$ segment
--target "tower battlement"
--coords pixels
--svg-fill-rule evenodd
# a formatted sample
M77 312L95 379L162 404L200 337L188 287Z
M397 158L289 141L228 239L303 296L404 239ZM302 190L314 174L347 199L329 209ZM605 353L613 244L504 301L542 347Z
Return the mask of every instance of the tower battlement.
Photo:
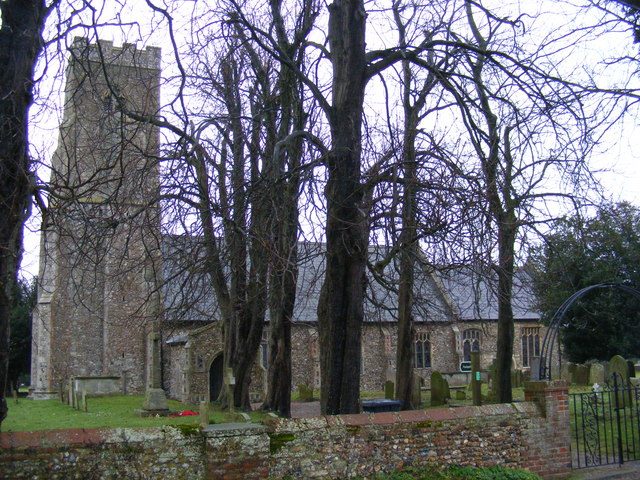
M96 43L90 44L86 37L75 37L71 47L72 55L78 58L96 62L104 62L105 64L123 66L134 66L138 68L160 69L161 65L161 48L149 46L142 50L138 50L136 44L132 43L123 43L121 47L115 47L112 41L100 40Z

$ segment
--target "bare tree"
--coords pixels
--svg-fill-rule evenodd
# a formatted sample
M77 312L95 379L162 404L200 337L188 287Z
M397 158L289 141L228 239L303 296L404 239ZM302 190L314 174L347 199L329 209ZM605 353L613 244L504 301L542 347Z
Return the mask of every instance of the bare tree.
M272 213L270 240L272 244L271 271L269 285L270 310L268 356L267 392L263 408L275 410L284 416L290 416L291 382L291 325L296 297L297 271L297 242L299 226L298 198L301 181L301 170L304 151L303 137L309 115L305 112L303 83L296 77L294 70L288 67L285 61L280 60L276 90L279 95L279 113L280 121L276 143L271 157L273 161L271 191ZM302 71L305 60L305 42L319 12L317 4L312 0L307 0L302 4L295 23L296 27L288 36L282 13L282 1L271 1L271 13L279 48L298 71Z
M456 75L441 78L442 85L455 99L475 160L464 165L458 162L460 171L475 179L471 186L485 217L485 255L497 279L496 293L498 305L497 375L494 383L497 401L511 402L510 372L513 353L514 331L512 301L513 280L516 264L518 242L522 240L523 230L549 220L549 216L539 215L544 202L554 198L565 198L573 202L580 202L580 188L591 180L586 160L593 143L589 140L599 119L585 104L585 92L571 82L543 73L542 65L553 60L540 51L532 57L522 57L510 29L517 28L517 23L505 22L470 2L465 2L467 24L472 36L467 40L460 34L460 41L467 44ZM477 24L474 8L481 10L482 28ZM469 164L478 167L474 174L469 169ZM554 175L561 179L559 185L553 181ZM473 157L462 155L467 161Z
M1 23L0 28L0 310L0 425L7 415L6 393L9 352L9 320L10 300L22 254L22 230L26 219L29 215L34 183L31 176L31 162L28 152L28 109L32 102L35 66L43 46L42 34L47 17L56 2L49 4L43 1L11 1L0 2Z

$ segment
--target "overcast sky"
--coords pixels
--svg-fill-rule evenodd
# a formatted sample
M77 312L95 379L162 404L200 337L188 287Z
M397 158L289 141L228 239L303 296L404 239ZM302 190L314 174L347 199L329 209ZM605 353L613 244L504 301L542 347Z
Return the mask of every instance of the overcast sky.
M617 126L609 131L595 155L593 165L602 172L597 174L611 199L615 201L624 200L640 205L640 130L637 111L633 110ZM62 66L54 61L49 63L46 75L40 86L41 96L32 110L32 151L35 157L45 162L50 158L57 140L56 127L60 119L59 97L48 92L61 92L62 80L54 74L61 71ZM521 8L536 8L537 12L528 12L524 20L535 18L528 23L529 34L534 31L543 38L551 38L569 22L575 25L597 23L602 17L601 13L593 11L588 15L576 16L576 12L559 1L536 2L519 2L499 1L500 8L516 13ZM574 62L573 68L579 69L588 64L596 64L608 57L637 55L639 46L632 43L632 36L626 27L617 26L615 32L605 34L604 30L587 42L587 34L581 39L586 43L577 50L581 55L573 53L565 59L566 66ZM102 30L101 37L120 45L125 38L130 42L138 42L139 48L150 45L163 47L163 72L169 71L172 66L171 50L167 43L168 35L157 23L160 17L154 16L139 25ZM25 234L25 256L23 262L24 275L29 276L37 273L37 259L39 247L38 220L37 215L30 221ZM165 0L175 10L176 32L186 32L189 26L188 19L192 11L206 6L205 0L192 2ZM600 68L598 75L603 75L613 83L619 83L624 79L636 83L635 66L616 64ZM117 17L125 22L145 18L144 1L137 6L129 6L115 14L102 9L102 20ZM366 3L369 8L388 3L374 0ZM69 44L73 35L87 35L80 28L68 39ZM46 167L39 171L46 177ZM57 78L57 82L51 83L51 78Z

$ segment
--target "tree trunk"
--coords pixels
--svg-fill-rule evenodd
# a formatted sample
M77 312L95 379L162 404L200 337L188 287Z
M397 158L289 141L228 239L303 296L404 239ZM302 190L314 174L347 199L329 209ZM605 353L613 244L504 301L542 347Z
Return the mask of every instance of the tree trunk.
M398 333L396 359L396 398L402 402L402 408L408 410L419 407L412 404L414 343L413 312L413 293L415 272L416 252L415 238L416 234L416 190L415 185L416 169L414 143L415 135L405 130L404 159L404 186L402 224L402 231L399 239L401 247L398 304ZM409 122L405 122L406 129Z
M41 34L47 14L45 3L37 0L5 1L0 3L1 22L0 31L0 425L7 416L6 394L9 353L9 314L11 306L11 289L16 280L22 252L22 228L30 210L31 198L30 173L30 160L28 154L28 109L32 101L33 79L35 65L42 48Z
M321 410L323 414L355 413L359 411L359 393L364 290L367 244L365 219L361 208L362 192L361 183L361 131L364 91L366 84L365 34L366 16L362 0L336 0L330 5L329 38L333 68L332 107L330 113L332 144L327 160L328 178L325 193L327 204L326 243L326 272L318 307L319 330L321 353Z
M291 354L291 325L296 295L297 267L296 269L297 252L296 239L297 229L289 230L288 235L276 240L276 257L271 265L272 271L270 285L271 290L270 295L271 302L270 309L270 333L268 345L268 361L267 394L262 408L277 411L282 417L289 417L291 413L291 387L292 377Z
M302 156L302 137L289 142L284 153L274 153L274 173L290 172L289 178L274 178L271 187L274 213L270 226L272 230L273 251L270 266L270 333L268 345L268 369L267 392L263 408L277 411L281 416L290 417L292 371L291 360L291 324L296 298L297 270L298 196L300 179L298 171ZM287 140L292 125L297 132L303 130L307 122L302 103L302 88L295 79L293 72L283 65L280 74L281 110L282 114L280 132L278 136L281 142Z
M495 400L501 403L510 403L512 399L511 370L512 365L514 334L514 328L512 304L512 298L514 267L515 228L513 223L501 219L498 223L499 235L498 243L499 253L499 263L496 269L498 276L498 319L496 365Z

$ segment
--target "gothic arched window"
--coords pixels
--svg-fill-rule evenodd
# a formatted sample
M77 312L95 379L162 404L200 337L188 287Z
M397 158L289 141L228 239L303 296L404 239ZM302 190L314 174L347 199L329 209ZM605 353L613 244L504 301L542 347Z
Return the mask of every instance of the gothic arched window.
M471 352L476 352L480 350L481 338L481 333L479 329L468 329L463 332L463 361L471 361Z
M430 336L428 332L419 332L415 334L415 345L414 368L431 368L431 349Z

